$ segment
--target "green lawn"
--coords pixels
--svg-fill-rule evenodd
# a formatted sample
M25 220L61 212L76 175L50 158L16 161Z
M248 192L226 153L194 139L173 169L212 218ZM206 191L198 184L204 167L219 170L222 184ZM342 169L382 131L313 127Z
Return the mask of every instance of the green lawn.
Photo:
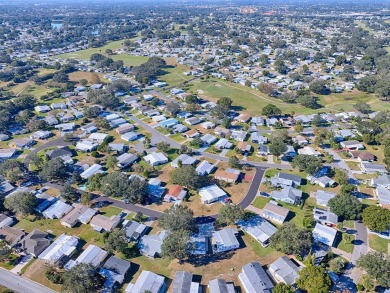
M335 243L335 247L344 251L348 253L352 253L354 246L352 243L346 243L342 238L342 233L339 232L336 237Z
M389 245L390 241L386 239L380 237L374 234L369 234L369 247L379 252L385 253L385 254L389 253Z
M269 263L275 260L281 256L283 256L283 253L277 251L269 246L265 248L261 246L259 242L254 239L249 235L245 233L242 237L246 244L248 244L253 250L260 258L265 258L268 260L265 262ZM261 263L264 264L264 262Z
M122 211L122 209L112 206L107 206L99 209L99 211L103 214L108 217L110 217L114 215L119 215Z
M257 196L254 201L253 204L256 208L263 209L267 203L271 200L270 198L261 196Z
M354 229L355 228L354 223L354 221L348 220L349 221L344 221L343 223L344 227L351 229Z
M175 141L180 143L185 141L187 139L183 137L180 133L175 133L177 134L170 135L169 138Z

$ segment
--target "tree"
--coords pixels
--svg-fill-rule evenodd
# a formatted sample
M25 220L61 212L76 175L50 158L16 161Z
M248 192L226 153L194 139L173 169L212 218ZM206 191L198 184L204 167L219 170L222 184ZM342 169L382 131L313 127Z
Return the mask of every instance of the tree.
M103 177L104 177L104 174L102 173L98 173L93 175L88 179L88 184L90 192L91 191L100 190Z
M364 114L368 114L372 112L371 106L370 105L366 103L361 102L356 104L353 107L358 111Z
M126 194L124 194L125 199L129 200L130 203L135 203L144 204L148 196L147 191L148 184L146 180L143 180L139 178L133 178L129 183Z
M294 128L297 133L301 133L304 129L304 125L303 127L302 123L297 123Z
M311 91L316 94L326 95L330 93L330 92L329 88L327 88L325 80L320 79L316 79L311 82L310 81L309 87L310 91Z
M272 290L273 293L294 293L295 291L292 286L284 283L277 283L273 289Z
M340 194L340 195L333 197L335 198L330 199L328 204L330 208L330 210L338 216L341 217L346 220L356 220L361 218L363 209L363 206L357 198L349 194Z
M190 146L197 148L198 148L202 147L203 143L203 141L198 137L194 138L191 142L190 140Z
M176 258L180 260L180 261L186 258L190 255L191 251L191 246L189 240L190 240L189 235L189 231L183 230L176 230L166 236L161 247L161 253L163 257L171 258Z
M63 272L58 271L55 267L52 266L51 265L45 273L45 277L51 282L55 284L62 284L63 282Z
M101 189L100 187L101 192L110 197L121 197L125 196L128 192L129 184L128 175L125 174L121 172L113 172L108 174L104 177L103 178L101 182Z
M365 226L366 226L371 230L379 232L383 232L388 231L388 230L390 226L390 210L377 206L373 206L373 205L364 209L363 214L363 222Z
M173 101L169 103L166 106L166 111L170 113L172 116L176 116L176 114L178 114L181 110L180 106L177 102L173 102Z
M191 165L185 165L180 168L177 168L171 171L170 176L171 181L172 183L181 185L191 189L197 189L203 186L204 182L204 179L197 173L195 168Z
M65 180L67 175L67 168L64 162L61 158L54 158L54 159L47 161L43 164L42 169L39 173L39 177L46 181L57 180Z
M162 141L156 144L157 149L165 153L167 153L168 152L170 148L170 144L167 142Z
M273 139L270 144L269 147L269 149L270 153L278 157L279 156L285 152L287 151L287 144L281 139Z
M26 215L34 213L34 209L38 204L38 199L33 193L29 192L18 192L7 197L4 202L4 207L9 210L10 210L15 213L19 213L23 215Z
M321 106L318 102L318 98L310 95L302 95L297 97L297 102L305 107L312 109L316 109L321 108Z
M310 265L305 267L299 272L299 276L296 283L299 288L304 290L309 293L328 293L331 288L332 283L324 268L317 266Z
M217 219L218 223L225 225L229 225L234 224L239 220L243 219L245 215L245 211L241 207L231 204L226 204L221 207L219 211Z
M126 232L123 230L118 230L120 231L116 231L109 233L105 233L104 236L104 241L105 247L108 253L112 254L116 252L121 252L123 253L127 247L128 243L127 237L126 236Z
M165 229L172 232L177 231L194 231L196 227L193 212L192 210L185 206L180 206L175 205L164 211L163 215L159 219L159 225Z
M356 185L348 184L344 184L346 185L342 185L340 191L340 195L350 195L357 190L357 189Z
M62 292L67 293L81 293L98 292L102 285L101 279L95 273L96 270L93 265L81 263L76 265L69 270L64 273L63 277L64 281L63 283Z
M339 185L343 185L348 184L348 177L347 172L341 169L338 168L333 171L335 172L334 177L335 180Z
M179 151L177 152L180 154L190 154L192 153L192 149L187 146L188 145L182 144L180 147Z
M363 269L380 285L386 287L390 286L390 255L385 255L381 253L375 252L369 252L368 254L360 256L357 262L357 266Z
M12 182L16 182L25 178L25 174L27 170L25 165L22 163L16 160L10 159L0 164L0 174L6 178L8 180Z
M35 166L35 168L40 169L41 165L42 167L43 161L42 157L37 155L38 154L33 154L29 157L29 162L31 167L31 164Z
M76 189L71 186L71 184L67 183L62 188L60 192L60 196L67 202L72 203L78 200L79 198L79 194Z
M308 155L304 155L298 154L300 155L295 156L292 161L292 165L294 168L298 168L301 170L305 170L308 174L312 175L319 171L323 166L322 164L322 160L319 158L314 156Z
M341 257L337 257L332 259L329 261L329 270L337 274L341 274L343 272L345 265L344 261Z
M230 157L229 160L229 166L233 168L239 168L240 166L240 160L234 155Z
M193 94L186 96L185 101L188 104L196 104L198 101L198 99L197 95Z
M282 113L281 109L272 104L267 104L262 110L262 115L269 117L272 116L277 116L282 114Z
M93 195L91 193L87 192L83 192L81 195L81 200L80 200L83 205L91 206L90 205L93 198Z
M271 247L286 254L294 254L303 255L309 251L313 242L312 235L309 231L302 229L298 228L295 223L289 222L281 227L271 238Z
M226 117L222 119L221 126L227 129L229 129L231 126L231 121L229 117Z

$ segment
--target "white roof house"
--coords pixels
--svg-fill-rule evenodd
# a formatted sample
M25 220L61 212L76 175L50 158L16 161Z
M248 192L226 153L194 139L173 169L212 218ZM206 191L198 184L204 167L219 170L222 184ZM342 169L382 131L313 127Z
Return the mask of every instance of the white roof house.
M269 269L271 273L277 281L282 282L286 284L293 285L298 277L298 275L300 268L292 261L286 256L282 256L270 265Z
M125 292L128 293L142 293L146 292L155 293L160 293L165 292L166 289L165 278L152 272L143 270L137 280L134 284L131 283L126 287Z
M99 143L101 143L105 140L104 139L109 135L104 133L99 133L95 132L97 133L91 133L88 139L91 141Z
M239 279L242 285L242 287L246 293L267 293L271 292L274 286L271 281L267 274L259 262L252 262L242 267L242 271L239 275Z
M107 256L108 254L106 251L95 245L89 245L79 256L75 261L71 260L63 267L67 270L68 270L79 264L83 263L84 264L90 264L96 268L97 267L102 263Z
M200 188L199 191L198 191L201 197L202 202L205 204L209 204L214 202L222 200L227 197L227 193L219 187L218 186L214 184L206 187Z
M379 187L375 189L375 194L376 194L379 201L379 204L382 206L386 206L390 205L390 190L382 187Z
M43 212L43 214L45 217L46 218L55 219L59 219L66 215L67 214L73 209L73 207L60 200L57 201Z
M84 152L92 152L92 151L96 150L99 145L98 143L92 141L86 140L82 140L77 143L75 149Z
M94 164L91 166L79 175L84 179L88 179L95 174L99 173L103 173L102 168L103 167L99 164Z
M331 246L335 243L334 242L337 232L336 230L330 227L317 223L312 233L313 233L313 236L314 240L320 242L329 246Z
M211 173L212 173L215 168L215 166L207 161L205 160L204 160L196 167L196 171L200 176L209 175Z
M127 132L121 135L121 139L122 139L128 142L133 141L137 139L138 139L139 135L139 133L135 132L130 131L132 132Z
M117 166L120 168L125 168L135 162L138 158L138 156L134 154L126 153L123 154L117 157Z
M275 234L277 230L277 228L273 226L273 225L263 218L259 216L255 216L250 219L246 221L241 220L237 223L241 228L242 230L246 232L250 235L256 240L264 247L265 247L269 244L269 240L273 234Z
M51 111L50 107L46 105L41 105L37 106L33 109L36 109L34 110L40 113L48 112Z
M168 158L162 153L153 152L148 155L144 157L144 160L149 164L153 166L164 164L168 162Z
M303 155L304 155L317 156L315 157L321 156L321 153L314 149L314 148L307 146L303 147L305 148L299 149L298 150L298 154Z
M238 241L236 236L239 232L235 229L231 228L227 228L217 231L215 231L212 235L212 240L213 251L216 253L228 251L236 249L238 249L240 245Z
M328 201L336 196L336 193L326 191L322 190L317 190L317 192L315 192L315 196L317 204L323 206L328 206Z
M62 234L48 247L39 255L39 258L43 260L52 264L56 264L65 260L69 259L76 249L78 244L79 239L77 237L64 234Z
M181 161L182 165L192 165L196 163L197 161L197 159L193 157L186 154L180 154L176 159L171 162L171 166L175 168L178 168L179 166L179 161Z

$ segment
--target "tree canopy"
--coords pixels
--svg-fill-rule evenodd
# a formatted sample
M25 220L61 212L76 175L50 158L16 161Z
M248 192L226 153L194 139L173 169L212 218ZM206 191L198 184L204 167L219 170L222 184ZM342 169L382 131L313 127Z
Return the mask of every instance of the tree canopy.
M390 286L390 256L386 255L376 252L369 252L368 254L360 256L357 263L359 267L364 269L371 277L375 279L378 284L386 287Z
M238 206L231 204L226 204L221 207L219 211L217 219L218 223L222 224L227 225L235 224L235 222L244 218L245 214L245 213L244 209Z
M296 283L299 288L304 290L309 293L328 293L331 288L332 283L329 277L324 268L317 266L310 265L305 267L299 272L299 276Z
M295 156L292 161L292 165L294 168L298 168L301 170L305 170L308 174L312 175L319 171L323 166L321 158L309 155L304 155L298 154L300 155Z
M25 215L32 214L38 204L38 199L33 193L29 192L18 192L7 197L4 202L4 207L9 210L10 210L15 213L19 213Z
M341 194L329 200L328 204L330 208L330 210L338 216L341 217L346 220L356 220L361 218L363 209L363 206L357 198L349 194Z
M171 171L170 176L172 183L181 185L191 189L197 189L203 186L205 179L198 174L193 166L189 165L183 165L183 166Z
M194 231L196 227L194 218L193 211L187 207L179 206L175 205L164 211L163 215L159 218L159 222L160 226L167 230L172 232L177 231Z
M282 114L282 113L281 109L272 104L267 104L262 110L262 115L270 117L271 116L277 116Z
M102 285L102 281L95 272L95 268L90 264L80 263L64 273L63 277L64 281L63 285L62 292L67 293L81 293L98 292Z
M43 164L42 169L39 173L39 177L46 181L57 180L65 180L67 175L67 168L64 162L61 158L54 158L54 159L47 161Z
M364 225L368 227L371 230L379 232L383 232L388 231L388 230L390 226L390 210L377 206L373 206L373 205L364 209L362 216L363 216L363 221Z
M27 170L26 166L22 163L16 160L10 159L0 164L0 174L6 178L8 180L12 182L16 182L25 178L25 174Z

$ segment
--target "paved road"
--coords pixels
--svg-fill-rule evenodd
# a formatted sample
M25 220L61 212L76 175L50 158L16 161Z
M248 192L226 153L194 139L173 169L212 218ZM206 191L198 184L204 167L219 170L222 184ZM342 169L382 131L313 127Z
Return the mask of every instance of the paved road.
M355 243L353 253L352 251L351 263L355 265L358 259L362 254L366 254L368 251L368 233L367 228L363 225L365 224L355 221L355 228L356 232L355 237Z
M259 187L264 174L266 168L260 167L255 167L256 171L255 175L250 186L248 191L245 197L237 205L245 209L247 207L252 203L258 193Z
M18 275L16 275L4 269L0 268L0 284L17 292L22 293L52 293L57 292L50 289L32 281L22 277Z
M68 146L72 144L72 142L65 142L62 137L55 139L47 142L31 151L28 155L24 158L23 163L27 165L31 157L36 154L40 151L47 148L52 147L64 146Z

